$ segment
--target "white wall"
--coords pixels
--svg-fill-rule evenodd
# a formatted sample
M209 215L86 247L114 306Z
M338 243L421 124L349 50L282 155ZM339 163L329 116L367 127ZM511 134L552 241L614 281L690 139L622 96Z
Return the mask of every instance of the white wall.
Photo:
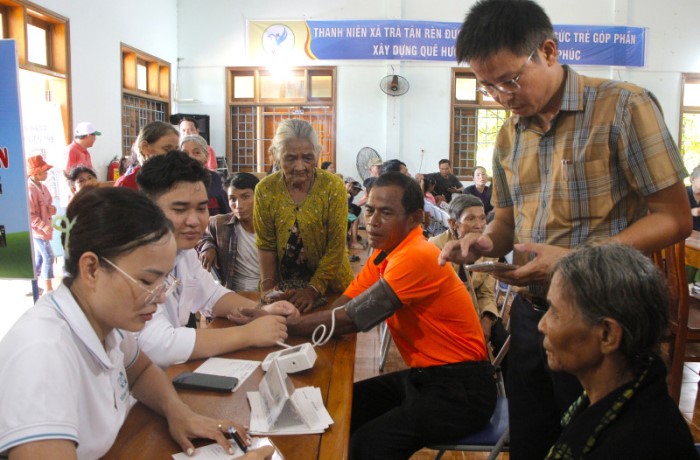
M93 163L101 179L105 179L108 162L116 155L121 155L121 62L120 43L126 44L171 63L173 75L177 67L177 16L176 0L122 0L118 2L82 0L37 0L41 6L69 19L70 35L71 81L73 126L82 121L92 121L102 133L91 150Z
M246 19L407 19L460 22L475 0L455 1L395 0L228 0L168 0L105 2L82 0L34 0L43 6L70 19L73 114L73 122L92 120L104 133L92 149L94 161L102 178L110 158L120 152L120 41L170 62L173 66L172 80L177 86L177 99L197 99L193 102L173 102L172 112L205 113L211 115L211 143L220 156L226 151L225 66L258 65L247 57ZM337 170L347 175L355 175L355 154L363 145L373 146L384 157L397 157L405 161L412 172L417 172L421 163L420 148L425 150L422 171L436 170L439 159L449 155L450 63L431 63L404 61L303 61L296 65L337 65ZM579 0L541 0L542 4L555 24L585 24L648 26L647 67L642 69L582 67L576 69L590 75L618 78L646 86L659 98L672 134L678 136L681 72L700 72L700 30L694 22L700 15L700 2L693 0L589 0L583 9ZM398 98L387 97L378 88L379 79L391 72L391 67L410 81L411 91Z
M307 62L294 63L300 65L338 65L337 136L337 155L338 171L355 176L355 154L363 145L373 146L384 157L398 157L407 163L410 171L417 172L421 164L420 150L424 149L422 172L436 170L438 159L449 156L450 63L373 61ZM420 0L332 1L321 2L310 0L291 2L276 0L243 1L211 0L203 4L198 0L178 0L180 75L180 93L183 97L200 99L201 103L178 106L184 112L211 114L212 143L221 156L225 150L225 66L256 65L246 57L246 19L409 19L460 22L475 0L431 2ZM587 24L640 26L649 28L647 67L642 69L582 67L576 69L591 75L623 79L648 87L660 100L673 136L678 134L681 72L700 72L700 30L692 22L700 13L700 3L695 0L676 0L672 2L657 0L590 0L583 9L578 0L542 0L542 4L555 24ZM378 81L390 72L390 64L411 83L411 90L397 99L386 96L378 90Z

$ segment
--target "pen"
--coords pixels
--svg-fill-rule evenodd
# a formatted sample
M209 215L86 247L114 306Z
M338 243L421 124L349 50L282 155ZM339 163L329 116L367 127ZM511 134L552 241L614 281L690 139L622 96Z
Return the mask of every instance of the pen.
M235 429L234 427L229 427L228 430L228 434L230 435L230 439L233 439L240 449L245 453L248 451L247 447L243 441L243 440Z

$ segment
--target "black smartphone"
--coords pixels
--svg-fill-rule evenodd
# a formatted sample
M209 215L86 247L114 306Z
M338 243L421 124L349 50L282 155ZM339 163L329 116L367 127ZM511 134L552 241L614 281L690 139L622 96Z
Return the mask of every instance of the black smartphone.
M515 270L519 266L512 264L490 261L485 262L479 263L466 265L464 266L465 270L471 271L484 272L502 271Z
M182 372L173 379L173 385L178 388L188 389L205 390L224 392L232 392L238 383L237 377L222 376L210 374L191 372Z

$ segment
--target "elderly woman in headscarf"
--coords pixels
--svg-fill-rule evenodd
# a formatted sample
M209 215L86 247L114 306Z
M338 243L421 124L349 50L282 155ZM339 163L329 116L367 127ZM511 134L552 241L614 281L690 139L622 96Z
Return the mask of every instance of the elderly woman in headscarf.
M226 192L223 187L221 177L215 170L210 173L211 180L207 191L208 197L208 207L210 216L229 213L231 212L228 202L228 198ZM180 140L180 149L199 162L202 166L207 167L209 154L207 141L200 135L187 135Z
M335 175L316 167L321 147L316 133L308 122L298 119L286 119L278 127L270 149L273 159L280 164L280 170L268 176L259 183L255 191L254 221L256 230L261 276L261 290L268 300L287 299L303 312L324 303L323 297L328 290L342 292L354 277L346 252L347 195L342 179Z
M659 342L667 326L669 306L666 283L651 260L629 246L608 243L588 245L567 255L555 265L547 298L550 307L539 322L539 329L544 335L543 346L551 370L569 372L578 378L584 391L562 417L562 432L546 459L612 459L616 458L645 459L698 459L688 425L666 390L666 367L659 355Z

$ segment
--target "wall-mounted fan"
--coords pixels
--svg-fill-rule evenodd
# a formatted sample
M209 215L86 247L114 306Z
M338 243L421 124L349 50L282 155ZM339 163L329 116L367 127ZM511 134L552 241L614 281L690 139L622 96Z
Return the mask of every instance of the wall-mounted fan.
M370 147L364 147L359 150L356 159L356 167L359 175L363 181L369 177L370 164L377 161L381 162L382 160L381 156L377 152L376 150Z
M381 80L379 85L381 90L388 95L393 96L400 96L409 91L410 85L407 79L399 75L393 74L395 75L388 75Z

